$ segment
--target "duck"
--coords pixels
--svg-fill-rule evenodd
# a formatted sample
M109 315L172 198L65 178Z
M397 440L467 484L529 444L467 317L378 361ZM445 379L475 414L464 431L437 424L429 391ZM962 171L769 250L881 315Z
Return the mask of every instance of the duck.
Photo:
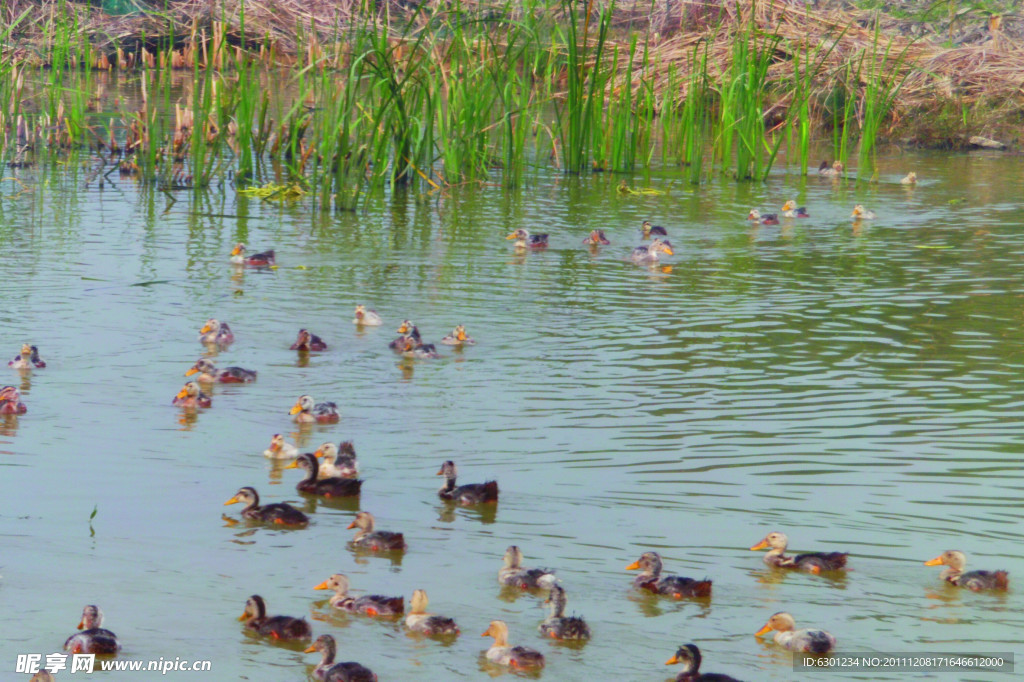
M672 575L661 576L662 566L662 560L659 554L655 552L644 552L638 560L627 566L625 570L634 570L639 569L643 572L633 580L634 587L658 594L671 596L677 599L686 598L706 598L711 596L712 586L712 580L698 580L690 578Z
M42 669L37 672L30 678L28 682L55 682L56 678L48 670Z
M250 255L245 255L246 247L244 243L238 243L231 252L230 256L230 260L233 264L257 267L267 267L275 265L275 254L274 250L270 250Z
M475 345L475 340L468 336L464 326L460 324L456 326L450 334L441 339L441 343L445 345L457 346L466 345Z
M294 350L302 352L317 351L326 351L328 348L327 344L318 336L310 332L306 329L300 329L298 333L296 341L290 346L290 350Z
M361 511L349 525L347 529L358 528L357 532L351 541L352 547L367 549L373 551L405 550L407 546L402 533L396 532L375 530L375 519L369 512Z
M405 624L408 629L428 635L457 635L460 631L453 619L428 613L426 609L428 605L428 598L426 592L421 589L416 589L413 593L410 603L410 610L405 619Z
M659 253L664 253L668 255L673 255L672 244L667 240L663 240L656 238L648 245L643 245L635 247L631 254L631 260L636 263L656 263L659 259Z
M833 650L837 639L831 634L823 630L807 629L796 630L795 620L792 615L786 612L777 612L770 617L765 625L754 635L760 637L774 630L774 638L775 643L789 650L817 654L824 654Z
M673 657L666 661L665 665L684 664L684 668L675 678L675 682L741 682L735 678L727 675L715 673L707 673L701 674L699 671L702 660L701 652L695 644L689 643L679 647Z
M318 637L313 644L304 650L305 653L320 652L322 657L320 662L314 670L312 674L314 678L323 682L377 682L378 678L371 670L356 662L334 662L337 650L335 639L330 635L325 634Z
M319 478L329 478L333 477L346 478L354 478L358 475L359 467L353 443L349 441L345 441L336 446L333 442L324 442L313 454L324 461L319 464Z
M8 362L8 366L15 369L45 368L47 363L40 358L37 346L25 343L23 344L19 355L15 356L12 360Z
M197 381L204 383L248 383L254 381L257 377L257 371L234 366L222 369L218 369L212 361L206 358L200 358L193 367L185 372L185 377L198 373Z
M649 220L644 220L641 227L643 238L648 238L652 236L667 236L667 229L659 225L652 225Z
M830 166L827 161L822 161L818 169L818 174L822 176L833 177L837 177L842 175L844 168L843 163L837 160Z
M287 442L282 434L273 434L270 446L263 453L265 457L272 459L292 459L298 456L299 452L297 447Z
M421 342L420 335L416 326L409 320L404 320L395 332L400 335L389 344L389 348L400 353L405 350L411 338L415 342Z
M937 557L925 562L925 566L934 566L943 565L947 567L941 572L940 577L950 584L966 588L976 592L982 590L993 589L1004 590L1008 589L1008 573L1004 570L991 571L981 570L964 573L963 570L967 562L966 556L963 552L956 550L947 550Z
M186 408L208 408L212 406L212 400L210 396L202 392L198 383L194 381L190 381L185 384L172 401L173 405Z
M254 631L261 636L271 637L276 640L306 640L311 638L313 629L305 619L279 615L267 617L265 601L261 596L254 594L248 598L243 614L237 619L246 623L245 627Z
M589 640L591 635L590 629L582 617L565 617L564 613L567 603L567 597L564 589L556 582L551 587L549 596L544 603L550 605L550 614L538 627L539 631L544 635L553 639L568 640Z
M97 605L87 605L83 608L81 620L77 627L81 631L68 637L64 644L64 650L74 654L87 654L112 655L117 654L121 647L115 634L109 630L102 628L103 613Z
M526 569L521 566L523 555L519 547L513 545L508 547L503 557L504 566L498 572L498 582L503 585L527 589L550 589L557 579L552 570L538 568Z
M352 322L358 326L379 326L383 324L382 318L373 310L366 310L364 305L360 304L356 306Z
M284 467L285 469L298 468L306 469L307 477L296 485L296 490L301 493L323 496L327 498L336 497L351 497L359 495L362 483L361 479L335 477L318 479L318 459L314 453L305 453L298 456L296 460Z
M240 489L234 496L224 503L225 506L241 502L248 504L241 512L242 518L281 525L299 526L307 524L309 520L305 514L292 506L285 503L276 503L260 506L258 493L254 488L246 486Z
M228 345L234 342L235 338L233 333L227 323L222 322L210 317L199 331L199 339L201 343L208 345L217 345L221 346Z
M288 414L293 415L293 421L297 423L337 423L340 419L337 406L334 402L315 403L314 399L308 395L299 396L297 401Z
M778 215L774 213L763 214L757 209L752 209L748 215L748 220L755 222L759 222L764 225L775 225L779 224Z
M758 550L770 548L769 552L764 555L763 560L768 566L801 570L817 574L823 571L836 571L845 568L848 554L839 552L823 553L808 553L791 556L786 556L785 551L788 545L788 539L786 535L780 532L774 531L769 533L758 543L749 549Z
M484 483L466 484L456 487L457 469L453 461L449 460L444 462L436 475L442 475L446 477L446 482L438 492L439 497L443 500L455 502L465 505L472 505L498 501L499 490L497 482L492 480Z
M805 218L809 217L806 207L798 207L794 200L787 200L783 205L781 209L783 217L790 218Z
M540 652L530 648L519 646L512 647L508 645L508 625L503 621L495 620L490 623L489 628L481 635L485 637L490 636L494 638L494 644L486 651L486 658L494 663L518 669L535 669L543 667L545 662L544 657Z
M389 597L378 595L369 595L358 597L349 596L349 579L344 574L334 574L325 581L314 587L314 590L333 590L335 594L330 598L329 602L332 607L352 613L357 613L372 616L388 616L401 615L404 611L404 598L400 596L396 597Z
M402 355L406 357L426 359L434 359L440 357L434 344L426 344L419 340L418 330L415 337L410 337L402 351Z
M875 212L864 208L863 205L857 204L853 210L851 217L857 220L872 220L876 218L876 214Z
M5 386L0 389L0 414L9 415L18 415L27 413L27 407L21 400L21 396L19 390L13 386Z
M916 172L912 171L905 176L900 180L900 184L905 185L914 185L917 183L917 179Z
M523 249L527 248L536 249L544 248L548 246L548 234L531 234L525 229L520 228L509 234L506 238L508 240L516 240L513 245L518 249Z
M611 242L607 238L603 230L592 230L588 236L583 240L583 244L592 246L603 245L609 245Z

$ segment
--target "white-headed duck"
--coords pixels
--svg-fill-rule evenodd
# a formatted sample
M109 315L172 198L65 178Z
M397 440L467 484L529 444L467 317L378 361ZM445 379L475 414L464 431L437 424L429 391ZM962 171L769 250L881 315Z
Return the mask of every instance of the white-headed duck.
M213 345L224 346L233 343L235 339L234 335L227 323L221 322L214 318L209 318L199 332L199 339L201 343L208 345Z
M249 255L246 255L246 246L242 243L238 243L231 252L230 256L230 260L233 264L250 266L255 267L267 267L275 265L275 254L274 250L270 250Z
M335 594L330 598L329 602L332 607L352 613L386 617L403 614L404 610L404 598L400 596L396 597L389 597L378 595L367 595L359 597L353 597L348 594L349 588L349 580L344 574L335 574L312 589L317 590L333 590Z
M494 663L518 669L535 669L543 667L545 662L544 657L540 652L530 648L519 646L508 646L508 627L506 623L499 620L491 621L489 628L481 635L494 637L494 644L486 651L486 658Z
M289 414L293 416L293 421L297 423L337 423L340 419L337 406L334 402L326 402L316 403L312 397L308 395L299 396L297 401L290 410Z
M76 654L115 655L121 648L114 633L101 627L103 618L103 614L97 605L85 605L80 622L77 627L81 631L72 635L65 641L64 650Z
M992 589L1004 590L1008 588L1008 574L1005 570L989 571L982 570L963 572L967 562L965 553L957 550L947 550L937 557L926 562L925 565L930 566L946 565L939 577L953 585L964 587L973 591Z
M349 525L348 529L356 528L357 532L350 542L353 547L377 551L403 550L407 547L402 533L396 532L375 530L375 519L369 512L361 511Z
M806 571L817 574L823 571L836 571L845 568L848 554L839 552L825 553L808 553L791 556L784 555L788 544L788 539L786 535L780 532L770 532L758 543L749 549L754 550L760 550L770 548L763 558L764 563L773 567L794 569Z
M786 612L779 612L772 615L767 622L755 635L759 637L764 635L771 631L775 631L773 638L776 644L793 651L820 654L828 653L834 649L837 640L833 635L823 630L807 629L797 630L793 616Z
M644 552L638 560L627 566L626 570L641 569L641 574L636 577L633 582L634 587L658 594L671 596L677 599L686 598L706 598L711 596L712 586L712 580L700 580L673 575L661 575L662 567L662 560L659 554L655 552Z
M213 361L206 358L200 358L190 369L185 372L185 376L190 376L198 373L197 381L204 383L248 383L254 381L257 377L257 371L250 370L235 366L218 369Z

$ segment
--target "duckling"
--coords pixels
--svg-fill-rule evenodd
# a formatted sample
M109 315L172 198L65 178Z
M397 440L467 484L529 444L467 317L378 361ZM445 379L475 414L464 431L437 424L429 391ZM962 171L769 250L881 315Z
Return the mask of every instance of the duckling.
M904 177L900 180L900 184L905 185L916 185L917 179L916 172L911 171Z
M774 213L762 214L758 209L752 209L748 215L748 220L755 222L759 222L764 225L775 225L779 224L778 215Z
M337 423L340 419L337 406L334 402L315 403L313 398L308 395L299 396L299 398L288 414L293 415L293 421L297 423Z
M421 342L420 335L416 326L409 320L404 320L396 331L399 335L396 339L389 343L389 348L400 353L404 351L409 344L411 338L415 344Z
M680 646L673 657L664 664L669 665L683 663L685 667L675 678L676 682L741 682L735 678L724 674L710 673L701 674L699 671L702 660L701 653L697 646L691 643Z
M46 368L46 363L39 357L39 352L37 347L26 343L22 347L19 355L15 356L12 360L8 362L8 366L17 369Z
M627 566L625 570L634 570L639 569L643 572L633 580L634 587L652 592L656 594L668 595L678 599L689 597L694 598L706 598L711 596L712 580L698 580L690 578L672 575L661 576L662 566L662 560L659 554L655 552L644 552L638 560Z
M351 542L352 547L367 549L374 551L405 550L407 546L402 533L396 532L375 530L375 518L368 512L363 511L358 513L353 521L349 524L348 529L357 528L357 532Z
M647 220L642 221L642 235L644 239L649 238L652 236L667 236L667 229L659 225L653 225Z
M609 245L611 242L607 238L603 230L592 230L588 236L583 240L583 244L592 246L603 245Z
M408 357L426 359L434 359L440 357L434 344L426 344L419 340L418 330L416 333L415 338L411 337L402 351L403 356Z
M304 619L287 616L277 616L267 617L265 602L259 595L253 595L248 598L243 614L237 620L245 622L247 628L253 630L259 635L270 637L276 640L306 640L312 637L312 630L310 626Z
M48 670L42 669L35 673L29 680L29 682L56 682L56 678Z
M242 518L281 525L288 525L297 526L307 524L309 520L307 516L297 509L285 503L276 503L260 506L258 493L251 487L243 487L230 499L223 504L226 506L241 502L248 504L241 512Z
M304 650L305 653L321 652L321 661L313 671L313 677L324 682L377 682L378 678L371 670L356 662L334 662L337 650L335 639L330 635L320 635L311 646Z
M456 326L450 334L441 339L441 344L454 346L463 345L475 345L475 340L468 336L464 326L460 324Z
M982 570L963 573L967 562L965 554L957 550L947 550L937 557L926 562L925 565L930 566L944 565L948 566L940 574L941 578L953 585L964 587L975 592L988 589L1008 590L1008 574L1005 570L989 571Z
M199 339L201 343L208 345L216 345L223 346L231 344L235 339L234 335L227 323L221 322L211 317L199 331Z
M827 653L834 649L837 640L833 635L823 630L805 629L797 630L793 616L785 612L779 612L772 615L764 626L754 635L759 637L771 631L776 631L773 638L776 644L793 651L821 654Z
M326 351L328 348L326 343L318 336L305 329L300 329L296 341L290 346L290 350L294 350L302 352L315 351Z
M507 548L503 558L504 566L498 573L498 582L503 585L518 587L522 589L535 589L539 588L550 589L557 580L552 570L538 568L526 569L521 567L523 555L520 549L513 544Z
M410 601L410 610L405 620L405 624L410 630L430 635L457 635L460 631L453 619L427 613L428 599L426 592L421 589L416 589Z
M492 636L496 642L486 651L486 658L495 663L518 669L536 669L544 666L544 656L539 652L530 648L519 646L512 647L508 645L508 627L506 623L499 620L491 621L489 628L481 636Z
M338 477L343 478L355 478L358 474L358 463L353 443L349 441L344 441L337 446L330 442L325 442L313 453L316 457L325 459L319 466L320 478Z
M200 358L190 369L185 372L185 377L198 373L197 381L205 383L219 382L224 383L248 383L254 381L257 377L256 371L234 366L222 369L218 369L212 361L206 358Z
M332 607L352 613L358 613L373 616L390 616L399 615L404 612L404 597L389 597L378 595L368 595L355 598L348 595L349 581L344 574L334 574L313 589L318 590L332 589L335 593L328 601Z
M21 396L19 390L13 386L5 386L0 389L0 414L10 415L12 414L17 415L27 413L27 406L21 400Z
M294 459L299 453L297 447L285 441L284 436L279 433L273 435L269 448L263 452L265 457L273 459Z
M589 626L585 622L582 617L565 617L564 613L567 603L567 599L565 591L559 584L553 583L549 596L544 603L550 605L551 613L539 626L539 631L544 635L553 639L570 640L589 640L591 635Z
M823 571L835 571L845 568L848 554L839 552L825 553L809 553L786 557L785 553L788 543L788 539L786 535L780 532L770 532L760 542L750 548L752 550L771 549L768 553L764 555L763 562L769 566L802 570L818 574Z
M373 310L366 310L364 305L358 304L355 309L353 323L360 326L379 326L383 324L382 318Z
M843 164L837 160L830 167L827 161L822 161L818 169L818 174L822 176L833 177L837 177L842 175L844 168Z
M673 255L672 244L667 240L662 241L660 238L656 238L648 245L642 245L634 248L631 254L631 260L635 263L656 263L659 259L659 253L664 253L668 255Z
M183 386L172 401L172 404L178 406L186 408L208 408L212 406L212 401L211 397L202 392L198 383L194 381L190 381Z
M439 497L444 500L456 502L465 505L471 505L498 501L499 490L497 482L492 480L484 483L456 485L457 469L453 461L449 460L443 463L441 468L436 475L442 475L446 477L446 483L438 492Z
M347 497L358 496L360 492L362 481L354 478L323 478L318 480L318 461L316 455L312 453L303 453L295 461L284 467L285 469L302 468L307 471L307 477L296 485L297 492L323 496L327 498L336 497Z
M791 200L787 200L781 208L783 217L790 218L805 218L809 217L806 207L798 207L795 201Z
M238 243L231 252L230 256L230 260L233 264L257 267L267 267L275 265L275 254L274 250L270 250L245 256L246 246L242 243Z
M101 627L103 618L103 614L97 605L86 605L83 609L81 620L77 627L81 631L67 638L64 644L64 650L76 654L88 654L111 655L117 654L121 647L114 633Z
M520 228L509 234L506 238L508 240L515 240L514 247L518 249L523 249L527 248L536 249L544 248L548 246L548 234L530 234L527 230Z
M876 218L876 213L866 209L858 203L853 210L851 217L857 220L872 220Z

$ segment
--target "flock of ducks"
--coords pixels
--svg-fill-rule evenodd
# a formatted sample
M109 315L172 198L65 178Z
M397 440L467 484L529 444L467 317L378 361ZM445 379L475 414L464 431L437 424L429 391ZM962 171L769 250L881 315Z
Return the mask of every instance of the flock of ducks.
M301 468L306 475L295 487L301 494L325 497L358 497L363 484L353 443L324 443L313 452L302 453L277 433L263 455L276 460L292 460L284 469ZM333 591L327 603L339 611L373 617L402 617L408 630L431 636L452 637L461 633L454 619L429 613L427 593L422 588L414 591L407 614L403 596L351 595L349 577L335 573L312 589ZM552 569L523 567L523 552L515 545L508 547L497 575L499 585L530 592L547 592L548 615L538 626L539 633L546 638L583 642L591 638L591 627L579 616L564 616L569 597ZM631 583L635 589L675 599L711 599L712 581L663 573L662 557L649 550L624 569L641 571ZM767 551L762 559L768 567L815 573L844 571L849 555L838 551L787 555L788 537L774 530L749 549ZM238 367L219 368L204 356L184 373L191 378L171 402L186 409L209 408L213 401L201 388L216 383L247 383L255 380L258 372ZM254 594L248 598L239 620L254 634L278 641L311 641L313 630L305 619L279 615L269 616L264 598ZM775 612L754 636L772 634L775 644L792 651L821 654L833 651L837 638L822 629L798 628L791 613ZM974 591L1009 589L1006 571L965 571L967 557L959 550L947 550L924 565L945 567L940 576L945 582ZM115 656L121 647L114 633L102 627L103 613L97 605L85 605L76 633L67 638L63 647L70 652ZM309 523L308 515L286 503L262 504L255 488L244 485L224 505L245 504L239 516L255 523L302 527ZM312 675L323 682L373 682L378 679L370 669L356 662L336 662L337 644L333 636L324 633L304 651L322 656ZM529 647L510 645L508 624L494 619L481 636L494 638L484 656L495 664L525 670L542 668L545 662L543 654ZM436 473L446 479L437 494L442 501L468 506L498 503L499 487L495 480L459 485L456 463L447 459ZM377 529L372 513L359 511L347 528L357 530L348 546L370 552L402 552L408 547L403 533ZM738 682L728 675L700 673L702 658L697 645L684 643L665 664L683 664L676 681ZM300 396L289 412L296 423L337 423L340 416L335 402L316 402L310 395ZM390 346L394 351L410 357L437 357L434 345L423 343L416 325L405 319ZM656 261L659 253L672 253L665 228L643 221L642 234L654 241L633 251L632 260L640 262ZM210 318L198 332L201 343L223 349L236 340L228 324ZM273 267L275 262L273 250L246 256L244 244L238 244L231 253L231 262L242 266ZM7 364L14 369L27 370L47 367L35 345L23 344L21 352ZM0 414L23 414L27 411L15 386L0 388ZM328 350L321 337L301 328L291 349L302 353ZM509 235L518 248L544 248L549 235L532 235L522 228ZM384 322L377 313L357 304L352 322L359 326L380 326ZM461 324L440 342L449 345L474 345ZM783 216L806 217L807 211L789 200L783 207ZM594 230L583 243L593 246L611 243L601 230ZM822 175L842 173L842 165L838 161L830 168L823 164ZM751 211L751 220L777 218ZM859 206L853 212L867 218L874 215Z

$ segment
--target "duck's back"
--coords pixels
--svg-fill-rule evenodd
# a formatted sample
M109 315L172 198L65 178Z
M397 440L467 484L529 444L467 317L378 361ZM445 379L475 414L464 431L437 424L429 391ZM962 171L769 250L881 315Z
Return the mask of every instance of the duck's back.
M976 591L987 589L1008 589L1008 573L1002 570L994 571L979 570L965 573L960 576L956 583L961 586Z
M65 649L77 653L108 655L116 654L120 647L114 633L104 628L90 628L77 633L68 638L65 643Z
M257 625L257 631L262 635L269 636L279 639L305 639L311 637L312 633L311 626L303 619L286 616L274 616L265 619Z
M355 662L340 662L328 669L323 678L325 682L377 682L377 677L371 670L360 664Z

